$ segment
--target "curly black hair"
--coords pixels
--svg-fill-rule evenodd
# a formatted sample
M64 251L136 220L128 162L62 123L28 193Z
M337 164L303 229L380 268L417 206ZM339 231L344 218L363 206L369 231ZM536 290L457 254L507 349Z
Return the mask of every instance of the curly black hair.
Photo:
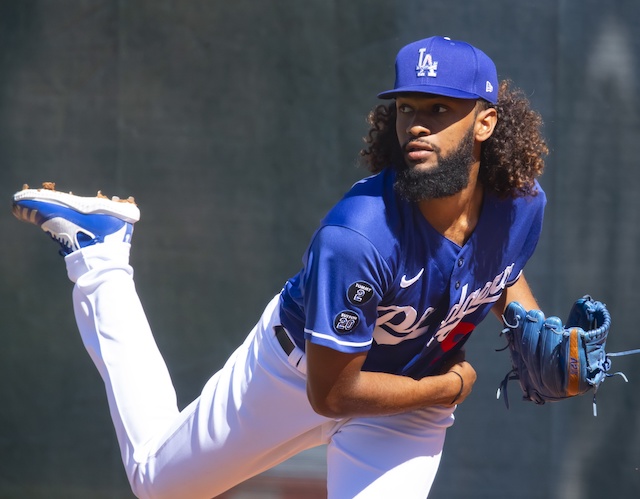
M479 178L485 188L490 189L499 197L515 197L535 195L535 179L542 174L544 167L544 159L549 151L541 132L542 120L540 114L531 109L529 101L520 89L512 88L512 81L505 80L500 83L497 105L482 100L478 100L484 108L493 107L497 110L498 120L492 136L482 144ZM371 128L364 139L368 147L360 151L360 155L369 170L373 173L379 172L393 164L404 161L395 130L396 112L395 103L376 106L369 114L367 120Z

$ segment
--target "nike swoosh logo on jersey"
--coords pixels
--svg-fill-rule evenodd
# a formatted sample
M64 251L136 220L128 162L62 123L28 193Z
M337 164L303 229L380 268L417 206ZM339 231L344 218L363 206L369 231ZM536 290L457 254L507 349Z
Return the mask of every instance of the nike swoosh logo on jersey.
M423 273L424 272L424 268L422 268L418 274L414 277L410 279L406 279L406 274L402 276L400 284L401 289L402 288L406 288L417 282Z

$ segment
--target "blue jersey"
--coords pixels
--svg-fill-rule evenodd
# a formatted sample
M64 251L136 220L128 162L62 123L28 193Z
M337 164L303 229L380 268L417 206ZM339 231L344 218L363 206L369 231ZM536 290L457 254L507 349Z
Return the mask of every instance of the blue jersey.
M540 236L546 197L538 184L538 195L513 199L500 199L490 193L485 193L478 223L468 241L461 247L444 237L428 223L416 205L400 198L393 189L394 173L390 168L380 173L356 183L322 221L303 257L303 269L287 282L281 293L281 321L299 347L304 349L305 340L346 353L368 352L363 370L410 375L417 378L436 372L443 359L461 346L499 298L505 288L516 281L535 248Z

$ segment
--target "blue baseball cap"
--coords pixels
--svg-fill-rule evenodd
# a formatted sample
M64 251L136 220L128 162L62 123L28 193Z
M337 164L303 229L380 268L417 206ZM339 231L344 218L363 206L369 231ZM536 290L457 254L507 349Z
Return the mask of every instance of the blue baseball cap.
M398 53L395 64L396 76L394 88L377 95L382 99L395 98L398 93L419 92L465 99L484 99L494 104L497 102L498 84L497 71L494 63L484 52L465 42L444 37L436 36L414 42L402 48Z

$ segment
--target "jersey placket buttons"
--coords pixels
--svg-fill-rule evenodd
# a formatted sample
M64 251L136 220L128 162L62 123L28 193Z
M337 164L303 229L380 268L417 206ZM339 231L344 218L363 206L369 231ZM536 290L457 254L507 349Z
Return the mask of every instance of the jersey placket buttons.
M457 261L457 267L459 268L463 266L464 262L464 258L462 257L460 257ZM455 288L457 291L460 287L460 282L459 280L455 282Z

